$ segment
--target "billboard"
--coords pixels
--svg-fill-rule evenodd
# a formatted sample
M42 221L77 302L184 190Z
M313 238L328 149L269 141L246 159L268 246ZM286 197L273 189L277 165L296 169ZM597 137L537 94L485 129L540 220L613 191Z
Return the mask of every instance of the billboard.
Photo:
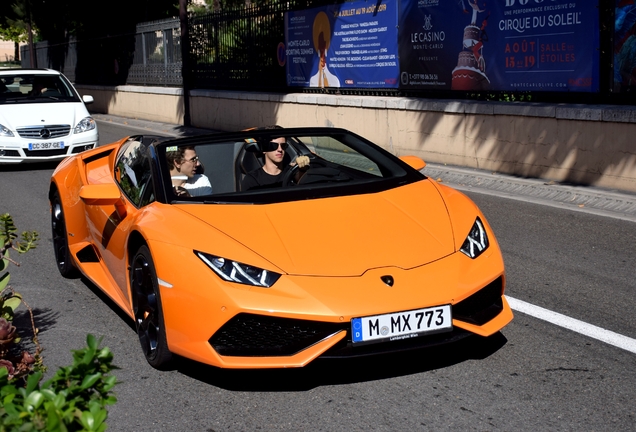
M399 45L401 72L401 87L408 88L474 91L494 90L507 91L574 91L599 92L599 14L597 1L569 0L500 0L496 2L479 0L405 0L401 2Z
M632 0L615 0L614 46L614 83L613 90L618 92L633 91L636 87L636 3Z
M301 11L285 12L285 60L288 86L324 88L398 88L399 64L397 50L397 0L386 1L360 1L322 7Z
M478 0L403 0L400 6L400 44L401 86L405 88L426 88L469 91L497 90L506 91L572 91L599 92L599 15L597 2L577 0L501 0L497 2Z
M374 1L358 1L286 13L285 46L287 82L289 86L328 88L390 88L426 90L599 92L600 42L598 1L585 0L500 0L496 2L481 0L378 0Z

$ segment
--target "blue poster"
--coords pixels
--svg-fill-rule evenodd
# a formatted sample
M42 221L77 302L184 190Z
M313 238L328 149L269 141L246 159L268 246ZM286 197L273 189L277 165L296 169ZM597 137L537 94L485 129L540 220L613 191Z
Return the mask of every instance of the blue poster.
M301 11L285 12L285 50L287 81L288 86L326 88L398 88L399 66L397 51L397 0L360 1L322 7Z
M496 2L481 0L401 0L399 48L401 70L400 88L476 91L496 90L505 91L558 91L599 92L599 21L598 2L586 0L500 0Z
M633 91L636 86L636 2L632 0L616 0L615 9L614 38L614 83L613 90L617 92Z

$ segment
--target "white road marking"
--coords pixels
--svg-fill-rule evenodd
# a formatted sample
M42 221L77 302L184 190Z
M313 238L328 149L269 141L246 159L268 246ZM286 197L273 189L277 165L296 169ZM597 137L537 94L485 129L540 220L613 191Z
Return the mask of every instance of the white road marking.
M517 299L506 296L507 301L512 309L570 330L601 341L636 354L636 339L630 338L567 316Z

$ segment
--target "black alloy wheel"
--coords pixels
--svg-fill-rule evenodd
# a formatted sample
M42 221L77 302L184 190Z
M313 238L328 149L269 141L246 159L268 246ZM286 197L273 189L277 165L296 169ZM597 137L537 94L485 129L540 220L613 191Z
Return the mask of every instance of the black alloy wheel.
M55 256L58 269L61 275L66 278L70 278L77 275L77 270L73 263L68 244L68 240L64 214L59 193L56 189L50 199L51 213L51 217L52 237Z
M156 273L153 261L148 247L144 245L140 247L134 256L130 272L134 319L140 343L145 356L149 364L157 369L164 369L168 367L173 355L168 348L162 312L160 295Z

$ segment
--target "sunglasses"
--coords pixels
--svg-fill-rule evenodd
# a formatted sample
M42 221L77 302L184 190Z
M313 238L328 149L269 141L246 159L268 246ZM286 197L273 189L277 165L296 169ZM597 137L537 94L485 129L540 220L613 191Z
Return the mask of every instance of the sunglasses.
M264 152L268 152L275 151L280 147L285 152L288 146L288 143L281 143L270 141L271 142L266 142L261 144L263 153Z
M183 162L191 162L195 164L199 161L199 157L197 156L194 157L190 159L183 159Z

